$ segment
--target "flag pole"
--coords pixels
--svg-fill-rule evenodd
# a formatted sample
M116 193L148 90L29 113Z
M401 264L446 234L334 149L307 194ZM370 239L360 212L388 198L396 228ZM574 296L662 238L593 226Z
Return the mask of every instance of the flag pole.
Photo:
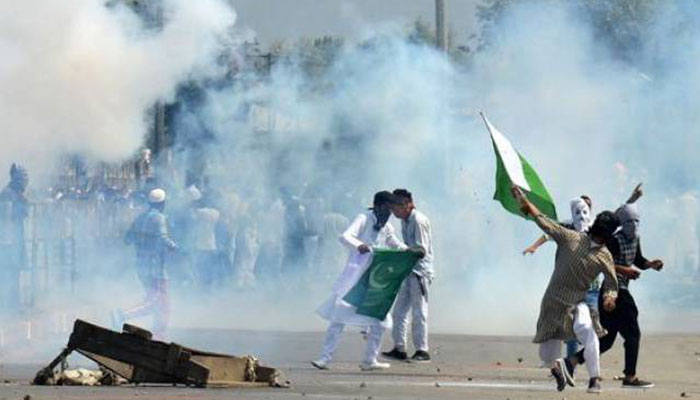
M480 115L486 127L490 135L491 133L485 114L482 112L484 111L479 111L479 115Z
M492 142L494 140L493 138L493 134L491 130L491 126L483 111L479 111L479 115L480 115L491 138ZM522 187L516 183L511 181L512 185L514 185L522 190L526 192L528 192L528 190Z

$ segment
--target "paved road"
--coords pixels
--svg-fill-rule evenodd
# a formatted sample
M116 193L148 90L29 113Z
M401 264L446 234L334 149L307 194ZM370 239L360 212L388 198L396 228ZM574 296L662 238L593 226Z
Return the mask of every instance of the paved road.
M358 367L363 342L358 332L347 332L330 371L317 371L307 362L318 354L322 333L298 333L210 330L173 332L173 340L180 343L231 354L251 353L259 356L263 363L281 368L293 383L291 389L198 389L166 386L136 387L35 387L26 385L38 368L36 357L44 357L47 363L53 355L45 344L40 350L36 344L27 349L16 348L12 357L15 363L21 353L27 353L27 363L1 364L0 370L0 399L20 399L29 394L33 400L93 399L97 400L124 399L154 400L169 399L353 399L363 400L396 399L566 399L591 398L585 391L587 377L584 370L578 371L577 387L558 393L545 370L540 368L535 346L526 337L505 337L438 335L432 337L434 361L430 364L393 363L388 371L369 373L361 372ZM644 391L624 389L612 378L622 370L622 351L620 342L603 360L604 392L599 399L680 399L683 392L687 398L700 398L700 335L649 335L644 337L640 363L640 375L655 381L658 387ZM89 361L77 357L71 361L72 366L92 366ZM56 337L54 353L58 353L61 343Z

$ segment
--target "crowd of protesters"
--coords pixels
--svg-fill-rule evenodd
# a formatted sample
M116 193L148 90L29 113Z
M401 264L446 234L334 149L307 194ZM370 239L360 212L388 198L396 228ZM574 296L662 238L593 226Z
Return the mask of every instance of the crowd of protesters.
M153 189L162 187L167 194L167 206L164 210L169 234L179 251L167 256L167 273L171 285L178 288L191 288L201 293L212 293L230 288L238 290L276 289L281 276L298 286L311 276L315 281L332 280L345 254L337 238L350 222L345 214L330 207L325 199L309 190L297 194L284 186L269 194L244 195L229 191L223 194L201 179L179 187L165 184L158 178L150 159L150 152L146 150L127 167L109 168L89 166L79 160L69 160L69 173L41 190L35 181L28 191L30 174L20 164L12 165L9 182L0 195L2 274L3 296L0 300L0 312L4 314L20 314L28 312L52 291L77 291L98 276L105 278L121 276L138 263L124 239L134 220L151 206L149 195Z

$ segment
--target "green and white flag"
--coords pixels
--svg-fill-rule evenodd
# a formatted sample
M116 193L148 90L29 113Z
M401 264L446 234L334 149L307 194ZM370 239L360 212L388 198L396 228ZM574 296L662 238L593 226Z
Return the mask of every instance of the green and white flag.
M347 293L343 299L350 304L356 307L357 314L368 316L381 320L385 319L393 304L403 281L411 272L419 257L415 252L386 249L374 249L371 264L355 286Z
M518 203L511 194L511 188L512 184L519 186L524 192L527 198L544 214L554 220L557 220L555 205L549 193L535 171L521 154L517 152L508 139L489 122L485 115L480 113L490 134L493 144L497 162L496 179L496 187L494 195L494 199L500 202L506 210L517 215L527 218L521 211Z

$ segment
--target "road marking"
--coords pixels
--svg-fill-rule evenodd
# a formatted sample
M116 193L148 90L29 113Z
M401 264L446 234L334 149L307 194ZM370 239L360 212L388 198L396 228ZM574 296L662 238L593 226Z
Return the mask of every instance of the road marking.
M368 380L364 383L368 386L412 386L431 387L463 388L486 389L505 389L535 391L557 391L554 382L543 382L523 383L507 382L485 381L472 381L468 382L448 381L419 382L413 381L376 381ZM328 384L347 385L357 385L361 382L355 381L333 381ZM606 387L605 391L616 391L620 389L616 387L612 388ZM576 388L568 388L574 390L580 390L586 386L579 386Z

